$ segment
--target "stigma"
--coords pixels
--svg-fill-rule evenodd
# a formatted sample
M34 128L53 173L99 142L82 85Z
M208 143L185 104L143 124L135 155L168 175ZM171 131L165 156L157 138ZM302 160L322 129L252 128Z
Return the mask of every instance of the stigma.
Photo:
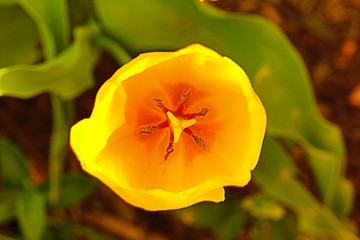
M167 111L167 113L166 113L168 118L169 126L173 134L174 138L174 143L178 143L183 130L193 125L197 122L195 118L191 119L184 119L176 117L171 111Z

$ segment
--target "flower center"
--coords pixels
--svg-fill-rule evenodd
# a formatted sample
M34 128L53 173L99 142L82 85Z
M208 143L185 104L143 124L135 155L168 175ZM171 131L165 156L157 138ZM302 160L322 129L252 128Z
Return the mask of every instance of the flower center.
M174 150L174 144L178 143L180 139L182 132L184 132L192 136L196 144L204 151L206 151L206 147L204 141L199 137L193 134L190 127L197 123L196 118L205 116L210 110L209 108L202 108L199 112L195 113L184 113L184 104L188 102L190 98L191 91L189 89L186 94L182 95L181 104L175 112L171 111L163 104L161 99L154 99L156 106L162 110L167 116L167 120L160 124L156 126L151 125L145 128L137 133L144 134L151 134L158 129L161 129L169 127L171 131L170 140L165 152L164 159L165 161Z
M172 112L169 111L166 113L168 117L169 126L173 134L174 138L174 143L178 143L180 136L184 129L189 127L193 125L197 122L195 118L186 120L188 119L177 118Z

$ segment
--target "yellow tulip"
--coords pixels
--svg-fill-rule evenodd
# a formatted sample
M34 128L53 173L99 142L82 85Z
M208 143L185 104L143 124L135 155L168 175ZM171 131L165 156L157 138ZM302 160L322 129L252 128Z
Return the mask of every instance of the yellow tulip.
M263 105L254 91L246 74L235 62L199 44L194 44L174 52L154 52L142 54L118 70L100 89L96 97L94 109L90 117L75 124L71 130L70 143L82 166L83 170L97 178L110 187L113 191L130 204L150 211L182 208L203 201L219 202L224 200L224 186L244 186L250 181L251 173L258 161L266 127L266 115Z

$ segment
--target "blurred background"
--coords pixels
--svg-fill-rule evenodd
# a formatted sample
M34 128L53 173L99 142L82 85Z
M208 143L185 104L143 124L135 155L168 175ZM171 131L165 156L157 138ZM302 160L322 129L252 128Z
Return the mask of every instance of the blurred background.
M0 239L121 239L130 240L141 239L160 240L165 239L293 239L332 239L327 236L315 236L298 229L296 216L292 215L282 218L284 211L293 212L279 203L260 199L247 201L242 201L259 192L259 187L252 182L243 188L225 188L229 203L218 208L216 204L205 203L195 210L183 211L148 212L132 207L123 201L104 185L91 178L70 178L62 185L70 185L65 195L74 197L57 206L47 208L44 222L45 227L40 237L25 234L22 226L26 225L12 215L9 205L4 204L12 201L2 183L0 198ZM207 2L227 12L254 14L262 16L284 31L303 59L310 74L318 109L325 118L339 126L344 137L347 154L347 166L344 174L354 185L355 192L353 209L349 217L354 230L360 225L360 56L358 47L360 42L360 0L220 0ZM49 174L49 152L54 120L53 113L54 104L49 93L42 93L36 96L26 99L4 96L0 98L0 137L11 141L14 146L8 146L8 142L2 144L17 158L23 158L30 168L30 183L44 190ZM76 109L75 122L91 114L96 93L100 86L120 67L119 61L105 51L101 52L94 68L95 85L78 96L75 105ZM29 59L22 59L22 63L31 63L35 58L37 63L44 62L44 57L39 52L42 48L39 38L28 39L26 32L35 26L12 24L16 19L9 21L0 5L1 26L7 25L12 26L13 34L23 33L11 40L11 44L18 43L26 38L37 46ZM313 195L319 199L319 194L314 186L314 180L301 147L293 147L290 153L299 169L298 176ZM93 2L85 0L69 0L68 4L71 23L75 26L81 24L88 14L93 14ZM65 155L64 168L66 172L82 174L76 157L70 151ZM6 51L8 40L3 40L5 30L0 30L1 55ZM251 204L270 204L263 209L270 212L256 214L257 208ZM3 67L16 63L17 59L8 59L9 63L0 62ZM78 192L80 188L71 188L74 182L80 186L84 186L82 194ZM2 174L12 170L2 165ZM234 209L238 209L239 215L233 215ZM275 225L270 221L278 221ZM235 204L241 200L241 204Z

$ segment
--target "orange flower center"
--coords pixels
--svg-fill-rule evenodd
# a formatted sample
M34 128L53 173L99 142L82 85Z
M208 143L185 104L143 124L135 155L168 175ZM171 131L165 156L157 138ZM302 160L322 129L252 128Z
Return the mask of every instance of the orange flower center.
M199 137L194 135L190 127L197 123L196 118L200 116L204 116L211 110L208 108L203 108L200 112L188 114L184 113L184 105L189 101L191 92L189 89L186 94L182 95L182 99L181 104L174 112L170 110L163 104L161 99L154 99L156 106L162 110L167 117L167 120L156 126L150 126L146 127L137 133L144 134L149 134L153 133L157 129L161 129L169 127L171 129L170 140L165 152L164 159L165 161L169 156L174 150L174 144L178 143L183 132L192 136L195 142L202 150L206 151L205 142Z

